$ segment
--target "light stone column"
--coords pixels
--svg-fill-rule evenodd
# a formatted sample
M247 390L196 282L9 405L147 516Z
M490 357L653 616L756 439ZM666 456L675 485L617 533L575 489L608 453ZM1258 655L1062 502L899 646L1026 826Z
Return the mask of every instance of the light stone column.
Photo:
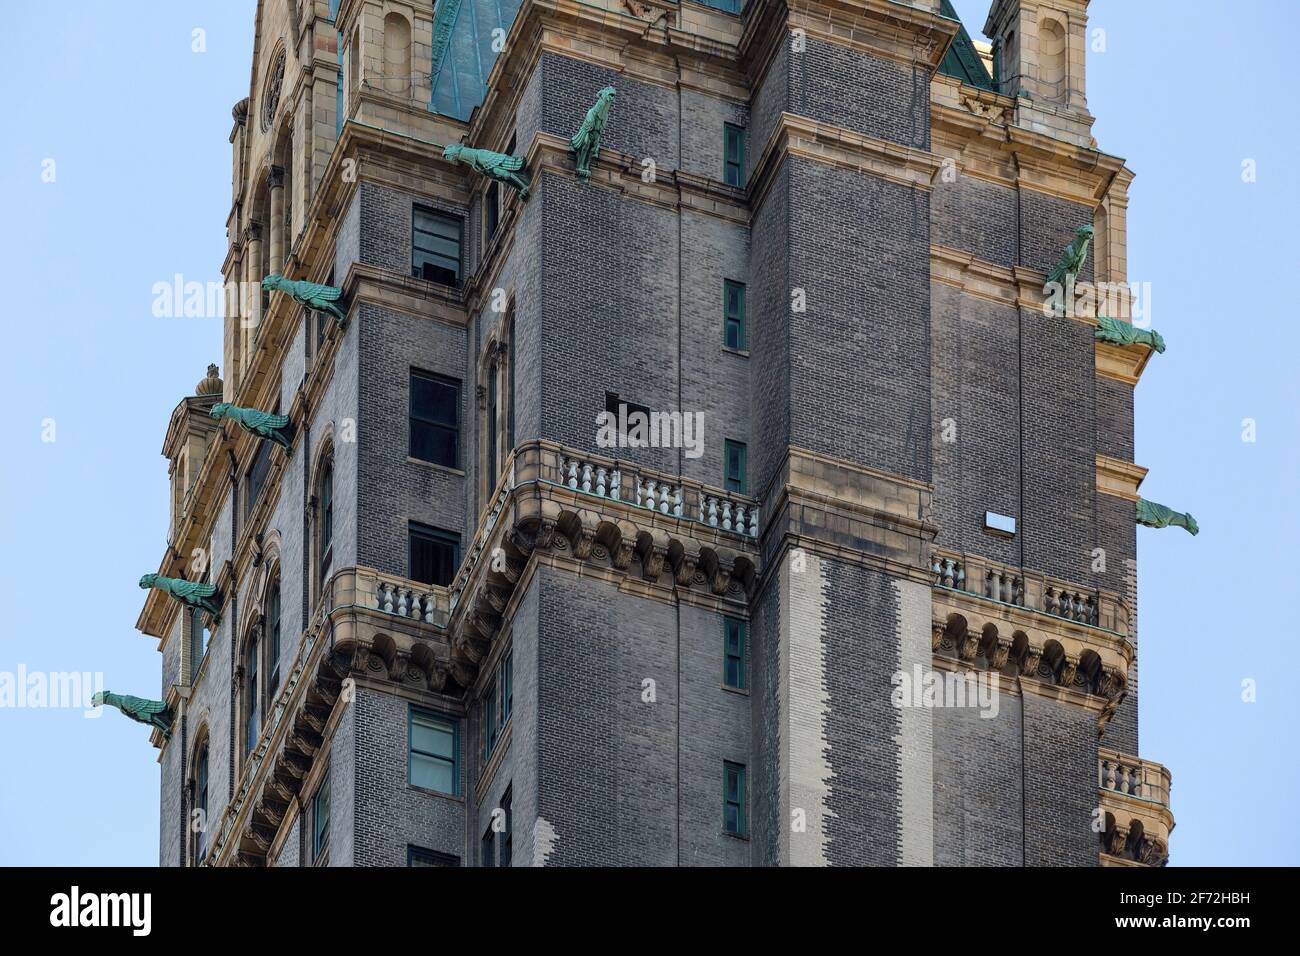
M246 289L241 297L240 360L241 380L250 365L251 348L261 323L262 301L260 283L264 277L262 273L262 225L257 222L250 222L245 230L245 252L244 256Z
M272 165L267 179L270 196L270 229L269 274L282 274L286 240L284 225L284 207L285 197L283 168Z

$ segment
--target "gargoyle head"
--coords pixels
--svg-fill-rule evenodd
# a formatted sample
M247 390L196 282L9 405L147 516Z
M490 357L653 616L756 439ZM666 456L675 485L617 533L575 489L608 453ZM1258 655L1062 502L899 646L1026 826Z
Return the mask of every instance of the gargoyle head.
M228 403L217 403L211 408L209 413L212 418L219 420L223 418L232 406Z
M158 578L157 573L149 573L142 576L139 581L139 587L143 589L148 589L153 587Z
M108 692L106 691L101 691L95 693L92 697L91 704L96 707L105 705Z
M283 290L290 282L281 275L274 274L266 276L261 283L263 291L270 291Z

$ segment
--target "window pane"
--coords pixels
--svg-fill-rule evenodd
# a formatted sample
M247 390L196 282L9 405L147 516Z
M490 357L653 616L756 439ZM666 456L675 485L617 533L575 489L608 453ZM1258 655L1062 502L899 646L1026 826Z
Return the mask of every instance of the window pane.
M411 735L411 749L428 755L434 755L450 760L454 755L454 730L450 725L417 717L412 720Z
M416 786L448 794L454 794L454 767L450 762L419 754L413 754L411 760L411 783Z

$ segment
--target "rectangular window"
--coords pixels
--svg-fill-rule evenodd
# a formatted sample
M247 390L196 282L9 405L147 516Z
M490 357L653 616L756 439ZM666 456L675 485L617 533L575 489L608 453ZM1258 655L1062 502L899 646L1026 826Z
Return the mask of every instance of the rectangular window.
M490 243L498 228L500 215L500 191L498 182L492 180L484 195L485 244Z
M482 837L481 846L481 866L488 868L492 868L496 866L494 848L494 833L490 826Z
M199 671L207 652L210 636L210 631L207 625L205 613L198 609L191 609L189 613L191 669L190 677L192 681Z
M455 575L459 561L460 539L459 535L411 522L409 526L408 578L418 582L443 587L450 585Z
M724 761L724 832L742 836L746 834L746 771L743 765Z
M702 4L727 13L736 14L740 14L743 4L743 0L699 0Z
M726 490L747 495L747 446L743 443L725 439L724 445L725 463L725 486Z
M459 857L431 850L426 848L408 845L407 850L407 867L459 867L460 863Z
M251 753L257 742L259 733L259 695L260 691L258 679L259 651L259 642L254 638L249 643L246 654L245 694L246 724L245 755Z
M412 368L409 379L409 453L411 457L452 468L459 468L460 382Z
M457 795L458 773L458 754L457 725L453 722L411 707L408 720L409 755L408 778L411 785L453 796Z
M281 606L279 581L273 584L267 600L266 627L268 638L267 650L269 675L267 681L266 712L270 713L279 685L279 670L281 650Z
M744 350L747 346L745 323L745 285L731 280L724 280L724 342L727 347L736 350Z
M745 184L745 157L744 128L728 123L724 127L725 148L724 171L724 181L729 185L742 188Z
M724 683L727 687L744 690L746 686L746 665L747 625L745 621L729 617L724 617Z
M328 848L330 816L329 771L327 767L312 802L312 858L314 863L321 861Z
M492 755L498 733L496 689L495 684L487 690L480 707L481 718L482 750L484 762Z
M245 500L244 521L248 521L264 487L270 470L272 445L271 441L261 440L246 476L245 487Z
M616 393L606 392L605 405L605 411L612 416L610 420L620 435L626 434L625 424L630 420L634 413L640 413L645 416L645 420L648 428L651 412L648 407L630 402L623 399ZM625 408L625 417L620 417L620 408Z
M499 671L498 684L500 689L501 707L501 722L503 726L509 719L512 712L513 698L513 651L511 647L503 656Z
M455 286L460 284L461 268L462 221L459 217L416 206L413 215L413 275L418 278Z

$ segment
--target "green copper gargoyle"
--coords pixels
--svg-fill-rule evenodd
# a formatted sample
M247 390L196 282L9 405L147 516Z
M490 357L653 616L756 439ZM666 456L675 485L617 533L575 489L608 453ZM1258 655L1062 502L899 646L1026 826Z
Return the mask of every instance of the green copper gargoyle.
M1163 338L1157 331L1137 328L1129 322L1103 316L1098 319L1098 326L1095 332L1095 339L1121 346L1127 346L1136 344L1149 346L1159 353L1163 353L1167 347Z
M1061 258L1049 274L1044 289L1044 294L1050 294L1050 286L1055 283L1063 287L1068 286L1077 276L1082 269L1086 261L1090 244L1094 234L1093 226L1085 224L1079 227L1072 242L1066 247Z
M300 303L313 310L326 312L332 315L341 328L346 323L346 312L338 305L344 293L341 288L299 280L290 280L281 275L273 274L265 277L262 282L263 289L267 291L281 291Z
M225 402L215 404L210 410L210 416L218 420L228 418L239 424L244 430L261 438L274 441L286 450L290 450L294 431L288 416L274 414L254 409L240 407Z
M1179 513L1165 506L1139 498L1136 504L1136 520L1138 524L1154 528L1162 528L1172 526L1184 527L1193 536L1198 535L1199 529L1196 521L1190 513Z
M521 198L526 200L529 195L529 183L518 175L524 168L524 161L520 158L487 150L471 148L463 145L453 144L444 147L443 154L445 158L453 162L467 165L488 178L514 186L519 191Z
M160 730L166 736L170 735L172 716L170 709L164 702L125 695L121 695L108 691L101 691L93 695L92 704L98 707L106 704L115 707L132 720L150 725Z
M151 573L142 576L138 585L143 589L156 589L168 594L190 607L201 609L211 614L215 617L219 615L221 604L217 587L209 583L192 582Z
M590 179L590 162L599 154L601 137L616 94L615 87L607 86L599 91L596 102L588 111L579 131L571 138L570 145L575 158L577 177L582 180Z

